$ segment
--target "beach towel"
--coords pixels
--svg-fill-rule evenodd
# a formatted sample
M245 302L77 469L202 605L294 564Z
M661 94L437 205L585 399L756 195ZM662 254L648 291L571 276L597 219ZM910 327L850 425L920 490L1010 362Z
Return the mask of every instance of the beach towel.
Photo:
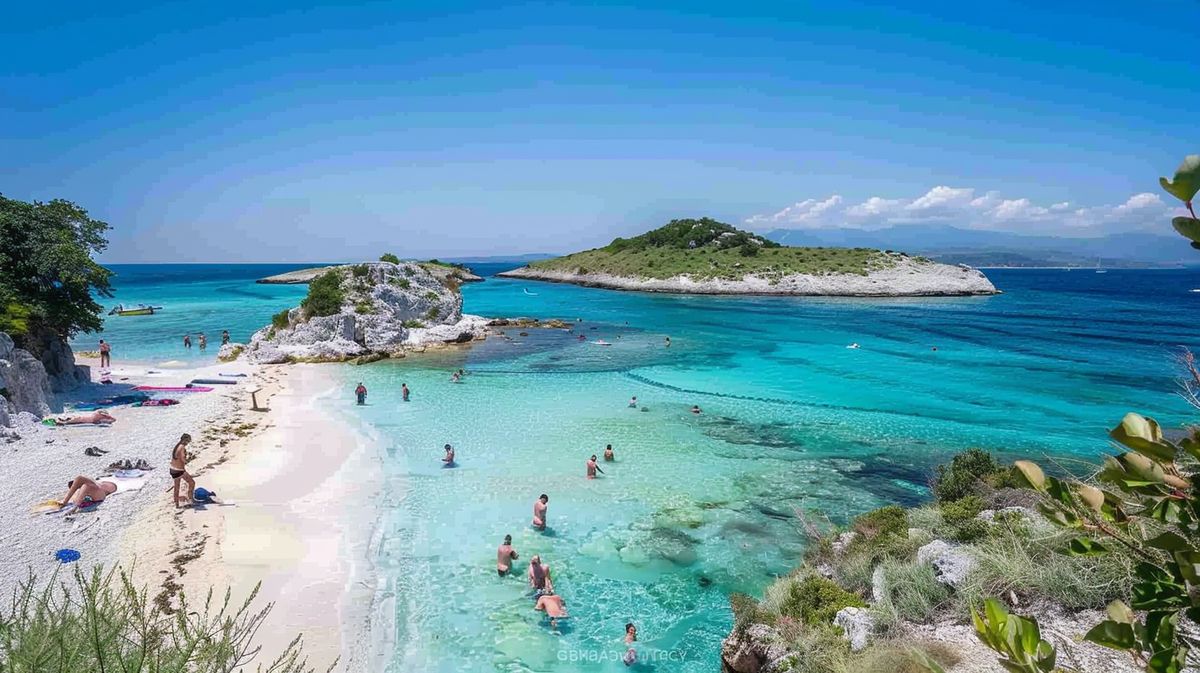
M140 490L145 484L148 477L142 476L131 478L119 478L114 475L113 477L104 478L103 481L107 481L113 483L117 486L117 490L112 495L130 491Z
M71 549L61 549L55 552L55 558L63 564L74 562L80 559L81 555L79 551Z

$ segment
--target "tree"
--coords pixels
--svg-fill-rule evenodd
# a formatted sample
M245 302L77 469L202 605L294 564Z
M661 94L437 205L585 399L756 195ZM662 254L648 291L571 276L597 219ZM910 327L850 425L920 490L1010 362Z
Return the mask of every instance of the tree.
M107 247L105 232L110 228L107 223L89 217L87 211L71 202L63 200L29 203L0 196L0 329L11 332L18 342L27 342L41 333L49 332L66 339L80 332L92 332L102 329L101 307L95 296L111 297L110 272L92 258Z
M380 262L388 262L394 264L400 264L400 259L395 254L389 253L384 253L380 258Z

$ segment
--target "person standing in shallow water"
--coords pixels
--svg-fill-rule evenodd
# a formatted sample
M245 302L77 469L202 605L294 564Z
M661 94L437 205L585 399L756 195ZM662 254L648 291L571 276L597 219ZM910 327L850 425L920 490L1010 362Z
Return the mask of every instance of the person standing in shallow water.
M402 401L407 402L409 401L410 391L406 384L407 383L402 383L402 389L401 387L402 397Z
M598 467L597 458L596 454L592 454L586 464L586 473L587 479L596 479L596 473L604 474L603 470Z
M605 462L611 462L615 460L615 456L614 451L611 444L607 444L603 454Z
M183 338L183 344L185 348L190 350L192 346L191 336L186 334Z
M230 340L230 336L228 330L222 330L221 345L223 346L229 344Z
M207 345L207 340L206 336L201 332L198 336L198 346L200 350L205 350Z
M535 502L533 506L533 515L532 524L534 528L540 531L544 531L546 527L546 518L548 507L548 494L541 494Z
M355 390L355 393L358 405L365 405L365 401L367 394L367 389L362 382L359 382Z
M497 552L497 568L498 576L503 577L507 575L511 572L512 562L518 559L518 553L512 546L512 535L505 535L502 545L499 546Z

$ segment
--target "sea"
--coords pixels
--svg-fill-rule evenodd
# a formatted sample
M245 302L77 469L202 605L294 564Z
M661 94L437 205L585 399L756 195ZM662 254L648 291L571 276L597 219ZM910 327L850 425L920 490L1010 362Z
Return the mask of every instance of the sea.
M384 437L381 462L391 506L380 510L372 562L380 573L379 598L389 609L380 671L620 671L626 622L638 626L638 671L718 671L720 643L732 624L731 594L754 594L801 562L806 522L845 523L857 514L888 503L911 505L927 499L933 467L969 446L990 450L1006 461L1024 456L1081 470L1112 450L1105 433L1129 410L1151 415L1171 429L1195 419L1176 391L1180 348L1200 348L1193 319L1200 306L1200 270L987 269L1002 295L964 298L872 299L678 296L620 292L493 277L513 265L475 264L485 282L463 286L465 311L486 316L560 318L573 330L510 330L472 348L357 366L330 365L346 388L337 411ZM243 343L276 312L299 302L304 286L255 285L254 279L302 265L114 265L115 302L164 306L154 317L108 317L103 334L78 337L75 348L93 350L99 336L112 342L114 363L214 360L222 329ZM571 616L553 629L536 610L522 574L535 553L545 561ZM520 554L514 577L497 577L494 552L507 534ZM611 443L616 457L596 480L585 479L585 461ZM541 533L530 526L533 502L543 493L549 496L548 529ZM182 348L183 334L208 335L208 351ZM446 442L456 448L458 467L444 470L440 462ZM367 406L354 406L352 389L360 380L369 390ZM412 389L411 402L401 402L401 383ZM461 384L450 380L460 367L468 372Z

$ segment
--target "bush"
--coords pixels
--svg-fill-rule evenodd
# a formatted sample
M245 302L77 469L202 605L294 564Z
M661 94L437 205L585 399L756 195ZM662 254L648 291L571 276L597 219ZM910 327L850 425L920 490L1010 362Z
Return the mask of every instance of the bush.
M948 465L939 465L936 469L936 477L933 489L935 497L940 501L954 501L979 491L981 483L997 488L1015 485L1016 481L1010 469L1001 467L989 452L975 448L954 455Z
M370 301L363 299L356 302L355 310L357 314L370 314L374 313L374 309Z
M335 271L329 271L310 281L307 297L300 303L307 317L334 315L340 311L344 298L340 275Z
M77 565L71 578L63 583L56 575L43 585L32 575L15 590L11 603L0 610L0 669L7 672L34 671L121 671L125 673L159 673L165 671L223 671L246 670L259 653L253 638L273 608L269 603L264 609L252 609L258 586L242 604L233 603L228 590L221 601L210 592L202 604L192 605L180 596L181 608L169 614L168 609L149 599L146 590L135 587L126 572L96 568L87 574ZM266 673L306 673L312 670L306 663L298 636L274 661L258 669Z
M859 536L871 540L882 538L891 535L906 535L908 526L907 514L903 508L897 505L889 505L868 512L861 515L854 520L851 527Z
M363 279L368 277L370 273L370 267L365 263L351 266L351 271L354 278Z
M793 581L779 611L781 615L797 619L808 626L829 625L838 611L847 607L865 607L866 605L858 596L844 589L833 581L814 575L810 575Z
M433 291L427 291L424 296L425 299L432 301L438 300L438 293Z
M285 309L272 316L272 327L279 329L285 329L289 327L290 323L289 319L290 309Z
M928 623L951 598L951 591L947 586L937 581L933 568L928 564L888 559L880 564L885 589L884 596L872 607L878 626L886 631L898 625L901 620L918 623Z
M438 307L435 306L430 308L425 315L426 319L432 321L438 319L440 315L440 311Z
M407 276L412 277L416 272L414 268L410 266L403 266L403 273Z
M424 328L425 324L421 320L410 319L403 321L402 326L409 329L416 328Z
M745 257L753 257L759 255L759 245L749 242L741 244L738 249L740 254Z
M777 615L771 611L763 609L760 603L748 595L739 593L732 593L729 598L735 622L735 629L742 630L753 624L763 624L774 625L777 620Z
M386 262L394 264L400 264L400 259L395 255L391 253L384 253L378 260L382 262Z

